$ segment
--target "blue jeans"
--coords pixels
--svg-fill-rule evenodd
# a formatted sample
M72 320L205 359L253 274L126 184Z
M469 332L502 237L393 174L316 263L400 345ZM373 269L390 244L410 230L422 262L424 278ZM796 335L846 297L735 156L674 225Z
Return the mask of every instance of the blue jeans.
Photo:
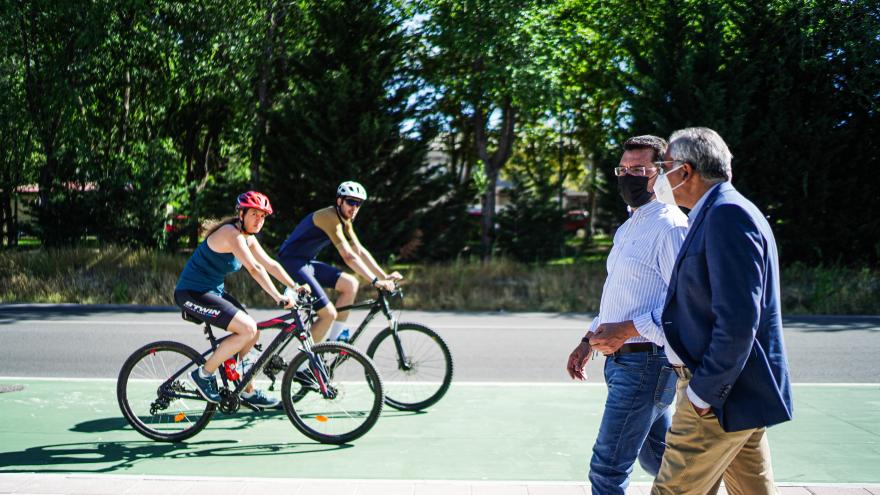
M590 465L589 479L594 495L624 494L636 459L649 474L654 475L658 472L665 447L665 435L671 424L672 412L671 404L675 395L676 376L661 349L655 347L655 351L632 353L606 358L604 370L608 393L603 416Z

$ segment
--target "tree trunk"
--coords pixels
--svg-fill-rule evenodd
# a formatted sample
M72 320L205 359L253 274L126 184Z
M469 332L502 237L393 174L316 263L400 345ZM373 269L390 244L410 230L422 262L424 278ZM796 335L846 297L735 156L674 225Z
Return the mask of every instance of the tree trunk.
M267 11L266 18L268 29L264 50L264 55L259 72L259 79L257 83L257 95L258 99L254 127L252 132L251 155L251 188L258 191L261 187L261 173L262 159L266 138L269 132L268 113L271 104L272 96L269 89L270 71L274 58L276 33L278 28L279 20L283 15L283 9L276 14L277 2L274 2Z
M9 237L9 233L11 232L11 219L9 213L8 215L10 200L9 195L5 189L0 194L0 245L2 245L3 237Z
M512 146L514 138L516 111L512 104L511 96L505 96L502 101L501 109L502 113L501 127L496 150L490 155L488 149L488 138L485 126L486 116L479 103L475 105L474 122L476 149L478 156L483 162L488 181L482 208L482 259L485 263L491 260L494 241L494 229L495 195L499 173L512 154Z
M495 237L494 220L494 215L496 203L496 194L498 174L496 170L495 172L490 174L487 171L487 186L484 194L482 208L481 225L482 261L487 262L491 260Z
M565 172L565 154L563 138L564 140L564 130L562 122L562 112L559 112L559 122L558 151L558 172L557 177L558 211L564 211L563 200L564 202L564 182L567 176Z
M53 188L53 177L58 167L58 161L55 155L54 147L53 143L44 141L43 148L46 158L46 162L40 171L38 182L39 193L38 194L39 201L38 208L41 211L45 211L49 206L49 200L51 192Z
M45 162L38 176L38 222L44 225L48 214L50 195L57 172L59 163L56 154L56 141L62 117L61 112L52 112L43 101L50 96L46 81L41 78L37 67L31 63L34 59L31 49L34 35L22 17L20 30L25 62L24 84L28 113L36 130L40 144L43 150ZM43 241L56 242L54 238L47 238L47 233L43 232ZM67 48L67 53L72 50L73 42ZM72 59L72 55L64 59L68 61Z
M595 165L595 160L587 159L590 163L589 170L590 180L589 178L588 195L588 212L589 224L588 235L591 240L595 233L596 223L596 212L598 189L598 173L597 168Z
M189 217L190 231L188 245L194 248L198 244L199 217L200 213L199 202L199 184L202 178L197 171L197 147L196 142L198 138L198 126L197 119L193 117L195 110L189 110L190 114L187 119L187 123L188 127L185 134L183 150L184 160L186 164L186 179L190 206Z
M131 79L130 69L126 68L125 75L125 84L123 94L123 114L120 125L121 129L121 136L119 150L119 155L124 155L126 151L126 147L128 130L128 125L130 113Z
M7 245L11 247L17 245L18 237L18 224L17 197L14 188L11 192L9 202L5 202L3 203L9 207L6 214L8 230L7 231Z
M213 145L214 146L220 131L218 127L214 126L209 126L204 138L204 144L198 156L192 156L191 163L195 164L198 160L199 166L199 178L198 183L194 187L190 189L190 198L192 206L193 222L193 229L190 235L190 240L191 246L196 247L199 241L201 224L200 220L201 212L201 208L200 199L204 190L207 186L211 171L210 166L210 158ZM199 151L194 146L192 152ZM199 133L199 127L196 127L195 132Z

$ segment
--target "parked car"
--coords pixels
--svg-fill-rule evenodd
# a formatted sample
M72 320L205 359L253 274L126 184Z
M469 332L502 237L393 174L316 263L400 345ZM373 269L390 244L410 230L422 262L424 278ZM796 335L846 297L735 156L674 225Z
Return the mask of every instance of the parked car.
M563 230L566 232L576 232L581 229L588 229L590 224L589 217L589 212L585 210L571 210L565 213L563 225Z

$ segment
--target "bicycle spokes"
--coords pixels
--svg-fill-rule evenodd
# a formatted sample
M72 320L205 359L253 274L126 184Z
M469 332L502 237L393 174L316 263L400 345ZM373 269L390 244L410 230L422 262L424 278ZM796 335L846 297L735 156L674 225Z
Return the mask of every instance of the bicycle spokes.
M400 323L395 331L390 328L382 330L371 343L367 351L384 380L386 388L386 403L393 407L403 410L420 410L437 402L447 391L451 383L453 370L452 357L446 344L436 332L422 325L411 323Z
M312 356L302 354L292 361L285 377L283 395L289 417L304 434L319 441L333 443L342 443L362 435L372 426L381 411L382 399L382 388L379 376L368 359L355 349L345 344L335 343L322 343L312 347ZM327 371L332 368L324 363L334 363L331 373ZM308 362L306 370L297 369ZM344 352L346 359L339 359Z
M146 346L132 355L123 366L117 385L117 396L124 415L131 425L144 435L157 440L179 440L189 437L204 427L213 412L213 406L205 402L197 393L186 374L196 366L194 361L198 355L195 351L181 344L169 343Z

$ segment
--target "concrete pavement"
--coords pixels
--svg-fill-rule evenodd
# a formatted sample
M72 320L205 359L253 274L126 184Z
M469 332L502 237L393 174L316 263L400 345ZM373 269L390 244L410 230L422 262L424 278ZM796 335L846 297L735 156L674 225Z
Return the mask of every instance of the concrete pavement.
M204 477L97 475L70 474L66 475L24 474L0 474L0 494L129 495L152 494L175 495L216 494L231 495L262 495L279 493L302 495L533 495L591 495L590 487L584 483L524 482L519 481L497 482L413 480L358 480ZM787 485L779 485L780 495L880 495L880 485ZM626 491L627 495L646 495L650 493L650 484L637 482ZM719 494L726 495L726 490L722 487Z

